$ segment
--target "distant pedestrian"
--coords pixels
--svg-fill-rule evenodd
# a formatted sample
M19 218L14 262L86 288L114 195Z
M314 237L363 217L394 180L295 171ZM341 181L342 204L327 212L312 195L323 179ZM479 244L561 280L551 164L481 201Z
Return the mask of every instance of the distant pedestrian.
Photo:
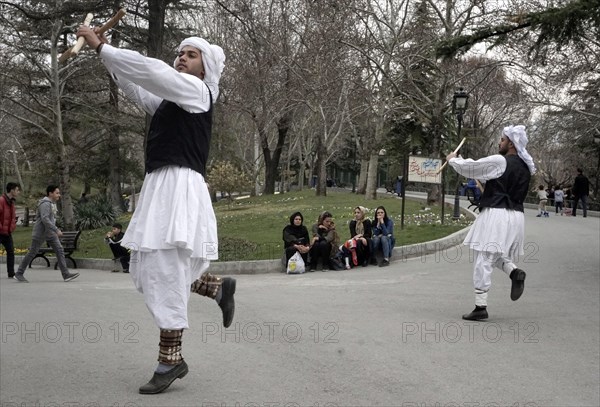
M49 185L46 189L47 196L39 200L36 213L36 220L33 227L32 238L32 242L28 252L22 261L14 277L18 282L28 282L24 275L27 266L35 257L39 250L45 242L48 242L55 253L59 267L61 271L64 281L68 282L78 277L80 273L70 273L67 267L63 248L59 239L62 235L62 231L56 227L56 202L60 199L61 195L58 186L53 185Z
M574 201L572 213L575 217L578 206L580 200L582 204L583 214L583 218L587 217L587 201L589 193L589 181L587 177L583 175L583 172L581 168L577 168L577 172L578 174L575 178L572 190L574 197Z
M488 318L487 305L488 292L491 287L491 275L495 266L507 273L512 281L510 297L515 302L523 293L526 273L513 263L514 259L524 254L524 208L523 203L527 195L531 176L535 171L533 160L526 149L528 141L524 125L504 127L498 148L498 154L485 157L475 161L470 159L466 160L451 152L447 157L448 162L459 174L487 181L480 203L480 213L465 238L464 244L469 246L475 253L473 279L475 294L475 310L461 317L466 320L482 320Z
M14 247L12 235L16 227L16 199L21 193L20 185L17 183L9 182L6 186L6 192L0 198L0 242L6 251L6 255L8 278L13 278L15 274L14 271Z
M124 234L122 230L123 228L121 224L117 223L112 225L112 230L106 234L105 239L105 243L108 243L115 260L119 260L122 266L123 273L129 273L130 251L121 245ZM113 270L113 272L117 272L120 270Z
M536 217L541 217L543 216L548 217L548 213L546 210L546 206L548 198L548 195L546 190L545 190L543 185L539 185L537 193L538 201L538 207L539 213Z
M554 198L556 215L558 215L560 209L560 215L562 216L563 215L563 211L564 199L565 195L560 185L557 185L554 191Z

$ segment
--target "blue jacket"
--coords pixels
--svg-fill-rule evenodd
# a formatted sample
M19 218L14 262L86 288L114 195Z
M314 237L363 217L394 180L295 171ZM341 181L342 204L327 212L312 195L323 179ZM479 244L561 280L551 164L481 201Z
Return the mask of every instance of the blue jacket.
M379 224L376 219L372 223L372 232L373 236L381 236L379 235L393 237L393 230L394 224L393 222L389 217L387 221L383 224Z

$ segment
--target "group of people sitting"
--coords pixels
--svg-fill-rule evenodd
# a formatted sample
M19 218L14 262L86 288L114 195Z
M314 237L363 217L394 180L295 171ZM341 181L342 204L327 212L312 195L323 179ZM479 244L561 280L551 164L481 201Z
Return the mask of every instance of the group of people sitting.
M306 271L351 269L352 267L361 266L365 267L371 264L376 264L381 267L388 266L395 242L393 231L394 224L383 206L377 207L373 221L367 218L366 208L358 205L354 210L354 218L349 224L349 239L342 242L336 228L332 214L327 211L320 214L317 222L313 225L310 235L300 212L296 212L290 216L290 224L285 227L283 231L286 265L295 254L299 253L306 267Z

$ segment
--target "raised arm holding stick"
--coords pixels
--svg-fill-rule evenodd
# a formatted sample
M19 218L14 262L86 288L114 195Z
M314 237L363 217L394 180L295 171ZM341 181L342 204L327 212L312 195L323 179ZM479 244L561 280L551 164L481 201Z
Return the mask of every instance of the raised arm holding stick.
M113 17L100 27L94 30L100 36L113 27L126 15L126 9L120 9ZM69 58L76 56L85 43L85 38L79 37L75 45L66 51L60 56L58 61L62 63L66 62ZM89 27L93 16L90 12L86 17L84 21L83 25Z
M224 327L230 327L234 316L236 279L218 277L207 272L211 260L218 259L217 224L205 178L212 130L213 105L219 94L219 82L224 65L225 57L222 48L198 37L191 37L182 41L178 48L178 53L172 66L160 60L146 57L135 51L118 49L108 44L102 33L82 25L77 32L98 54L119 87L152 117L146 147L146 173L139 202L121 244L131 250L130 274L139 292L143 293L145 302L160 332L158 365L150 381L138 389L141 394L154 394L165 391L175 379L184 377L188 372L188 367L181 354L183 330L188 328L188 302L191 292L214 299L222 310Z

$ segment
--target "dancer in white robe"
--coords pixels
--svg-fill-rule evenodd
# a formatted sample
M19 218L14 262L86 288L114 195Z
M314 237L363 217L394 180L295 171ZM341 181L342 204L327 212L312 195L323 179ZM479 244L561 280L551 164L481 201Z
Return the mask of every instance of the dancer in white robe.
M224 65L225 56L222 49L197 36L188 38L181 42L173 67L157 59L146 57L134 51L117 49L106 43L106 39L88 27L80 26L77 35L85 38L89 46L96 50L105 66L124 93L152 116L146 147L146 174L137 207L121 244L132 250L130 272L137 289L144 295L145 303L160 330L159 363L151 380L138 390L143 394L155 394L164 391L175 379L184 377L188 372L188 366L181 355L182 333L188 326L187 306L191 291L216 300L223 312L223 323L226 328L231 324L234 312L235 279L217 277L206 272L211 260L218 259L218 241L215 216L205 178L212 126L213 105L219 94L219 82Z
M480 202L480 213L463 242L475 252L473 281L475 290L475 308L471 313L463 315L464 320L480 320L488 318L487 305L488 292L491 287L491 275L494 267L504 271L512 279L511 298L514 302L523 294L526 273L514 264L519 255L524 255L524 214L523 203L528 192L530 177L536 172L533 160L526 149L528 141L524 125L505 127L499 144L499 154L482 158L478 160L464 159L451 152L447 157L449 163L460 175L486 182Z

